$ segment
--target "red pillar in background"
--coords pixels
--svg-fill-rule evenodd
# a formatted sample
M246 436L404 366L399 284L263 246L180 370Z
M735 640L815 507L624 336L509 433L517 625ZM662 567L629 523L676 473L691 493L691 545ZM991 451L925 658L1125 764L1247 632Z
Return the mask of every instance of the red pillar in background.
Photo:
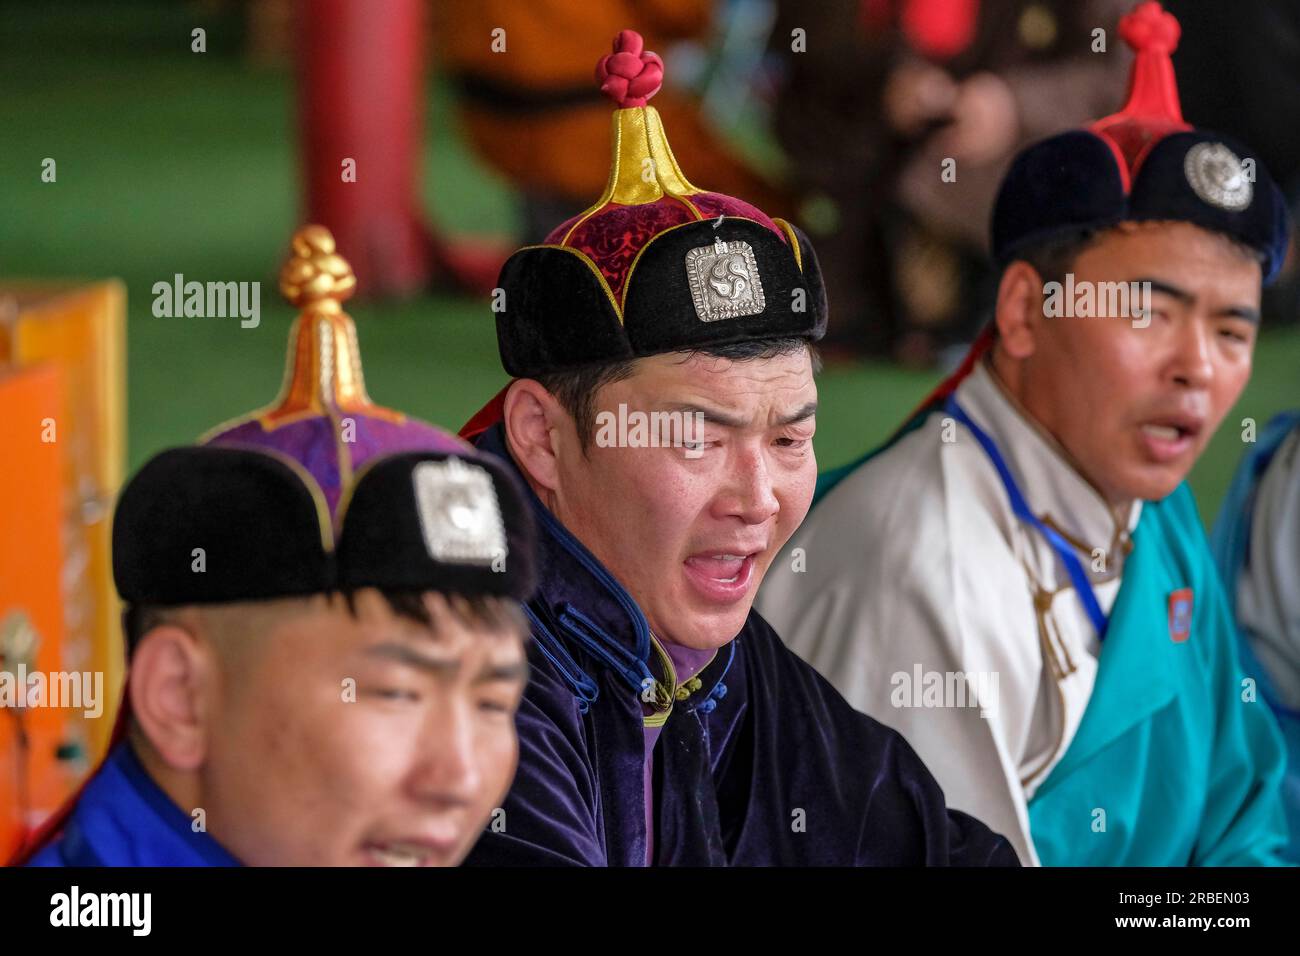
M301 167L307 219L330 228L341 252L353 265L361 293L372 296L399 296L419 292L440 278L463 290L479 292L491 289L504 256L495 251L449 247L430 231L421 208L419 168L424 104L424 46L426 26L424 0L298 0L296 14L298 101ZM355 159L355 181L344 181L344 160Z

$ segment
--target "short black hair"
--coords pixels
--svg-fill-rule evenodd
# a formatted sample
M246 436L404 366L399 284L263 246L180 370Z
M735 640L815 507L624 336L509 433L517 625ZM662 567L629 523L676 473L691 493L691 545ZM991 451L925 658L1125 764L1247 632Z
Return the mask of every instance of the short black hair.
M485 594L465 595L447 594L447 604L453 617L466 627L491 630L512 631L526 635L529 631L529 625L518 602L509 597ZM122 622L129 660L145 635L168 620L170 615L178 608L129 603L122 611ZM389 591L381 588L380 592L395 615L432 628L433 621L424 600L426 592L412 591ZM341 592L346 601L349 612L355 617L355 591Z
M1023 261L1032 266L1045 283L1054 281L1063 283L1066 275L1071 271L1078 257L1108 232L1121 228L1125 223L1120 223L1107 229L1095 229L1069 232L1063 235L1029 244L1011 256L1008 262ZM1213 235L1217 236L1230 245L1238 255L1263 265L1267 257L1264 253L1231 235L1206 229ZM1152 224L1163 220L1150 220Z
M1078 257L1098 239L1100 233L1094 230L1079 231L1029 244L1012 256L1009 262L1024 261L1034 269L1045 283L1054 281L1063 282L1067 273L1071 270Z
M535 378L561 405L573 418L585 453L594 437L596 418L595 395L603 386L627 379L633 372L639 359L634 358L610 362L599 362L539 375ZM752 340L704 347L682 352L687 360L696 354L738 361L768 359L795 353L802 349L808 349L815 373L821 370L820 356L810 340L798 336Z

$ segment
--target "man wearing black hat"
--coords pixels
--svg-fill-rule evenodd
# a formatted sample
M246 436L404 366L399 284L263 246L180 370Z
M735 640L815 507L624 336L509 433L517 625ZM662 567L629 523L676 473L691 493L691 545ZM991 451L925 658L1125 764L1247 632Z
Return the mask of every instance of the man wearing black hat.
M434 427L373 404L365 393L351 320L338 306L355 284L326 230L309 226L294 238L295 255L282 274L282 289L303 311L293 330L289 379L276 404L218 430L199 445L163 451L143 466L121 493L114 517L112 554L130 656L127 688L110 753L71 806L53 820L25 853L39 866L361 865L384 866L455 865L463 858L506 790L517 758L513 716L526 680L520 601L530 595L535 577L532 521L517 482L500 464Z
M519 713L520 765L500 826L486 832L466 863L519 865L1016 864L1010 845L976 820L946 808L941 791L903 738L853 710L816 672L793 656L751 607L756 585L809 506L817 469L811 445L817 401L811 344L825 329L826 304L814 254L802 232L740 200L696 188L686 180L668 146L657 112L644 104L660 85L661 64L633 31L623 31L597 70L605 91L615 99L613 165L605 195L592 208L556 228L542 245L519 250L502 268L497 327L502 360L515 380L461 432L514 467L528 483L540 529L539 593L529 604L532 678Z
M1002 185L993 219L993 248L1003 268L994 321L957 374L941 386L885 448L825 478L821 499L789 548L806 555L806 574L779 560L759 604L795 650L824 672L856 706L903 732L932 767L952 802L1010 835L1023 861L1057 865L1250 865L1276 862L1286 836L1279 795L1283 753L1276 724L1238 663L1232 620L1185 477L1248 381L1262 286L1275 275L1286 252L1287 215L1280 192L1252 152L1182 121L1169 55L1178 42L1178 23L1151 1L1124 18L1120 32L1137 54L1127 107L1087 128L1046 139L1019 154Z

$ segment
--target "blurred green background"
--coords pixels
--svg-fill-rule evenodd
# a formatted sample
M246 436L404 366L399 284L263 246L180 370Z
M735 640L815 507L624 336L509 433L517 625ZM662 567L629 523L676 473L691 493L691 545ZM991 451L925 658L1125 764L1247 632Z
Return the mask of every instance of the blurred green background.
M286 67L251 67L225 17L205 16L204 5L125 1L111 4L4 5L0 11L0 275L6 278L122 278L129 289L129 464L132 469L161 447L189 441L213 425L272 400L280 385L291 310L280 300L274 279L300 220L291 75ZM431 293L417 301L353 304L371 396L378 401L455 429L503 384L487 302ZM430 217L451 232L512 234L518 223L517 201L508 185L485 170L461 143L446 91L430 76L423 191ZM938 375L877 364L829 367L821 377L822 408L816 445L823 469L842 463L882 440L935 382ZM1212 518L1243 448L1239 422L1248 416L1261 424L1277 411L1300 403L1300 331L1293 326L1264 331L1251 385L1191 477L1204 515ZM238 319L154 318L151 286L180 272L189 280L262 281L262 321L257 329L241 329ZM190 53L190 29L208 28L208 53ZM40 182L41 162L47 156L57 160L57 183Z

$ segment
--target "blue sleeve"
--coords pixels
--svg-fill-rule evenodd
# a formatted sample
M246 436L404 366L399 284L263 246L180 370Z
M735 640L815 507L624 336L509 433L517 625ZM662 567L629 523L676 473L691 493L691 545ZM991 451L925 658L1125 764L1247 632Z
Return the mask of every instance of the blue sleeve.
M1223 587L1207 547L1202 547L1202 587L1207 603L1205 618L1212 655L1210 675L1216 718L1205 804L1192 864L1242 866L1283 865L1282 851L1287 842L1287 828L1282 799L1282 783L1287 761L1282 737L1273 713L1238 659L1236 630Z

